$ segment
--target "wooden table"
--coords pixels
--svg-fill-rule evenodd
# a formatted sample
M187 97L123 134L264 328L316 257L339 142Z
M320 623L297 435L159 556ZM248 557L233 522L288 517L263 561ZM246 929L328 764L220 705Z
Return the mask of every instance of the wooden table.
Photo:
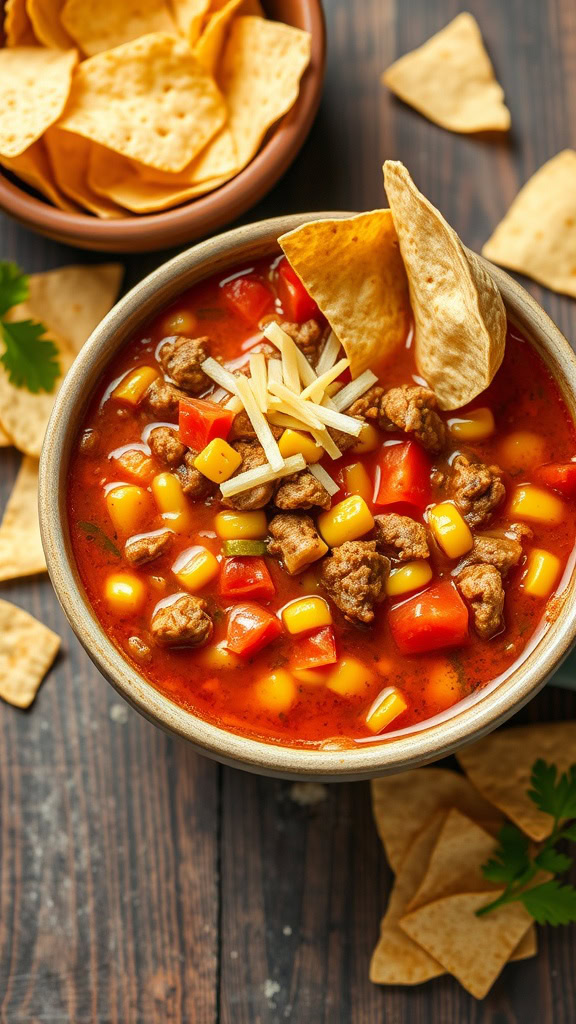
M476 1004L452 979L440 979L415 990L379 989L368 982L368 962L392 881L371 821L368 784L332 786L323 801L305 808L292 800L290 784L253 777L198 758L182 743L165 736L127 707L95 670L67 626L46 578L0 587L0 595L26 607L64 637L63 653L29 713L0 707L0 1020L8 1024L106 1022L189 1022L193 1024L377 1024L479 1024L483 1022L571 1024L576 1020L576 927L542 931L539 959L508 967L484 1004ZM457 13L462 5L450 0L327 0L329 58L324 99L309 143L278 188L244 220L300 210L369 209L383 203L380 165L386 156L405 160L418 183L472 248L479 248L525 179L546 159L576 140L576 10L571 0L472 0L466 5L479 19L512 111L513 131L509 139L468 138L443 132L394 100L379 84L379 73L397 55L419 44ZM37 237L2 218L0 259L16 259L28 272L92 258ZM549 688L517 717L526 722L576 716L576 694ZM576 304L531 284L529 288L569 337L576 337ZM126 259L128 283L134 283L168 256L164 253ZM6 499L18 466L16 453L4 452L0 461L1 499Z

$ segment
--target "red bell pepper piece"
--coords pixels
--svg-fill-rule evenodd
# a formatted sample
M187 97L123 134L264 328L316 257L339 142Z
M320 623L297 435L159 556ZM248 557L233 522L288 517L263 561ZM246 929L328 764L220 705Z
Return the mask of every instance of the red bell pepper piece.
M301 323L319 315L319 309L317 304L307 291L285 256L277 266L276 287L286 318L291 321Z
M550 463L540 466L535 472L534 476L538 482L556 490L569 499L576 497L576 462L568 462L566 463Z
M401 503L411 505L422 511L430 503L430 463L424 451L416 442L407 441L397 444L384 446L379 456L376 479L377 483L374 501L377 506L387 506Z
M244 557L235 556L225 558L221 566L219 587L221 596L227 598L237 598L248 597L257 600L268 600L275 595L275 587L265 562L262 558L252 556Z
M282 624L278 618L257 604L248 602L236 605L229 612L227 627L226 647L234 653L246 656L253 654L278 637L283 630Z
M249 326L256 326L263 315L273 309L274 297L270 289L261 281L256 278L248 277L239 277L221 286L221 291L226 304L231 310L242 318Z
M215 403L199 399L188 398L180 401L179 406L179 436L183 444L198 452L202 451L210 441L217 437L226 439L230 430L235 414L230 410L221 407Z
M325 626L314 631L296 643L291 661L291 667L295 670L309 669L316 668L335 663L337 659L336 642L333 626Z
M392 608L389 613L389 619L392 635L402 654L417 654L431 651L446 647L460 646L466 641L468 634L468 611L454 584L446 581L434 585L417 595Z

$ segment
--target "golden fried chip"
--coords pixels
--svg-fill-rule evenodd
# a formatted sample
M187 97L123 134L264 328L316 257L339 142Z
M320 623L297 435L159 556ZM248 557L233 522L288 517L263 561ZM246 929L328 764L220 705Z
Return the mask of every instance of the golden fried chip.
M26 0L26 4L36 37L46 47L56 49L66 49L74 45L63 26L60 17L64 0Z
M78 208L60 191L54 177L46 151L44 137L35 142L18 156L11 158L0 156L0 164L47 198L58 208L71 212L78 212Z
M58 389L65 374L73 362L74 354L67 343L50 330L44 336L56 344L62 373L53 392L34 394L24 388L19 388L10 382L4 367L0 365L0 419L12 438L14 444L21 452L34 458L39 458L46 428ZM24 303L15 308L19 310L26 309L28 304ZM29 312L25 318L30 318Z
M530 788L531 769L535 761L540 758L555 764L560 774L576 762L576 721L536 724L500 730L457 753L458 760L473 784L483 796L501 810L525 832L535 840L540 841L549 836L553 825L552 818L539 810L526 793Z
M12 445L12 441L11 439L0 422L0 447L8 447Z
M298 96L300 80L310 60L310 34L288 25L252 16L234 18L222 57L218 80L224 94L228 110L228 121L238 152L239 170L247 164L257 152L268 129L293 106Z
M470 13L461 13L443 29L418 48L402 57L389 67L382 77L382 82L404 101L435 123L454 132L469 133L490 130L507 131L510 126L510 114L504 102L504 93L496 78L476 20Z
M397 161L386 161L384 168L385 185L409 282L411 302L415 325L415 356L419 371L436 394L442 409L455 409L464 405L486 390L503 360L507 325L504 305L496 285L477 257L464 249L458 237L439 212L417 189L406 168Z
M71 89L72 73L78 58L76 50L49 50L39 47L15 47L0 50L0 156L12 158L18 156L43 134L45 130L61 116Z
M203 148L224 124L227 115L224 101L211 76L207 74L184 41L164 32L155 32L89 58L80 65L74 79L69 102L59 127L75 132L123 155L165 171L181 171Z
M174 186L194 186L213 179L233 177L238 169L238 158L233 136L226 124L194 160L183 171L176 173L162 172L133 161L125 161L123 177L132 180L134 171L146 182ZM117 166L122 158L118 157Z
M426 868L422 875L421 881L408 906L409 911L443 897L464 892L492 891L497 887L484 878L481 869L493 853L496 845L496 838L467 816L453 808L447 814L440 828Z
M194 47L194 54L209 73L214 74L217 67L224 43L233 18L245 5L245 0L229 0L225 5L210 13L207 23Z
M576 235L574 228L576 221L576 151L567 149L545 163L528 181L519 192L507 213L481 251L485 257L500 265L527 275L550 289L576 298Z
M172 7L176 21L178 27L187 40L190 45L194 45L200 35L204 18L210 7L210 0L172 0Z
M0 600L0 698L17 707L26 708L32 703L43 679L52 664L60 646L60 638L53 632L22 609L4 600Z
M170 208L202 195L216 188L231 176L227 175L219 178L206 180L194 185L186 185L178 181L172 185L143 179L130 162L119 155L105 150L101 147L95 147L91 155L89 175L89 185L94 192L113 201L134 213L148 213Z
M100 196L91 189L88 182L88 174L91 149L95 144L77 134L64 131L55 126L46 131L43 141L47 150L54 178L62 192L81 206L103 219L111 219L126 216L125 212L110 200Z
M0 527L0 581L18 578L47 571L41 542L38 515L38 461L25 456L6 506Z
M400 775L372 780L372 803L375 822L389 862L394 871L398 871L407 850L419 832L439 812L456 808L495 835L504 821L499 812L481 796L465 777L449 770L431 767L404 772Z
M469 993L479 999L485 996L531 926L532 918L520 903L510 903L482 917L476 917L476 911L493 899L503 890L491 892L466 892L443 897L405 915L399 923L402 930L453 975Z
M174 32L176 27L165 0L123 0L114 4L106 0L93 0L89 3L84 0L66 0L61 15L62 23L69 34L88 57L110 49L149 33L159 31Z
M409 321L409 302L407 281L390 210L377 210L350 218L309 222L281 237L279 243L293 268L328 320L334 332L344 346L353 378L387 357L404 341Z
M11 47L20 46L36 46L36 41L26 6L26 0L6 0L4 7L4 32L7 46Z

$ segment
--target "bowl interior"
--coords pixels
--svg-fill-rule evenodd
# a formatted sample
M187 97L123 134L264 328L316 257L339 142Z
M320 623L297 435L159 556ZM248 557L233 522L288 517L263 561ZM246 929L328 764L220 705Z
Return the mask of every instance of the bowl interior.
M554 621L534 636L522 664L502 680L496 680L446 713L420 725L344 749L326 743L321 750L281 746L233 734L202 720L163 697L133 669L107 637L94 614L79 579L69 537L66 510L66 483L74 437L88 404L93 385L117 350L153 315L196 282L234 264L273 254L280 234L314 218L350 216L341 212L280 217L231 231L191 248L151 274L118 303L96 330L76 360L59 393L45 439L40 468L40 521L49 571L54 587L72 626L92 659L112 684L134 707L156 724L189 740L200 751L222 761L262 773L290 778L314 778L326 780L359 779L397 771L427 763L488 732L528 701L542 686L567 653L576 635L576 621L569 611L576 592L576 573L573 559L565 573L565 589ZM564 337L530 296L504 272L485 263L502 292L509 318L534 346L557 381L572 418L576 421L576 359Z

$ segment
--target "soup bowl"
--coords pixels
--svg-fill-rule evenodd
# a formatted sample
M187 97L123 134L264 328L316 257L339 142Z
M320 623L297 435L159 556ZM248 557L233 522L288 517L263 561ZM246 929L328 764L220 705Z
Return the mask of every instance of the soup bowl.
M198 752L230 765L273 776L324 781L363 779L410 769L442 757L496 728L536 694L568 653L576 634L576 618L572 612L576 586L576 571L573 559L566 570L561 597L556 603L554 619L531 638L522 662L503 678L496 679L436 718L346 748L335 742L312 748L281 745L229 732L176 705L144 679L108 637L92 609L77 570L67 523L67 481L75 440L94 387L116 353L140 327L192 285L231 266L275 254L279 235L313 218L351 216L341 213L305 214L275 218L230 231L190 248L148 276L117 304L93 333L69 372L58 395L45 438L40 467L40 520L47 563L52 583L73 630L102 674L133 707L155 724L191 743ZM576 420L576 359L565 338L529 294L505 273L483 261L502 293L510 321L518 328L536 350L555 379L572 418Z

